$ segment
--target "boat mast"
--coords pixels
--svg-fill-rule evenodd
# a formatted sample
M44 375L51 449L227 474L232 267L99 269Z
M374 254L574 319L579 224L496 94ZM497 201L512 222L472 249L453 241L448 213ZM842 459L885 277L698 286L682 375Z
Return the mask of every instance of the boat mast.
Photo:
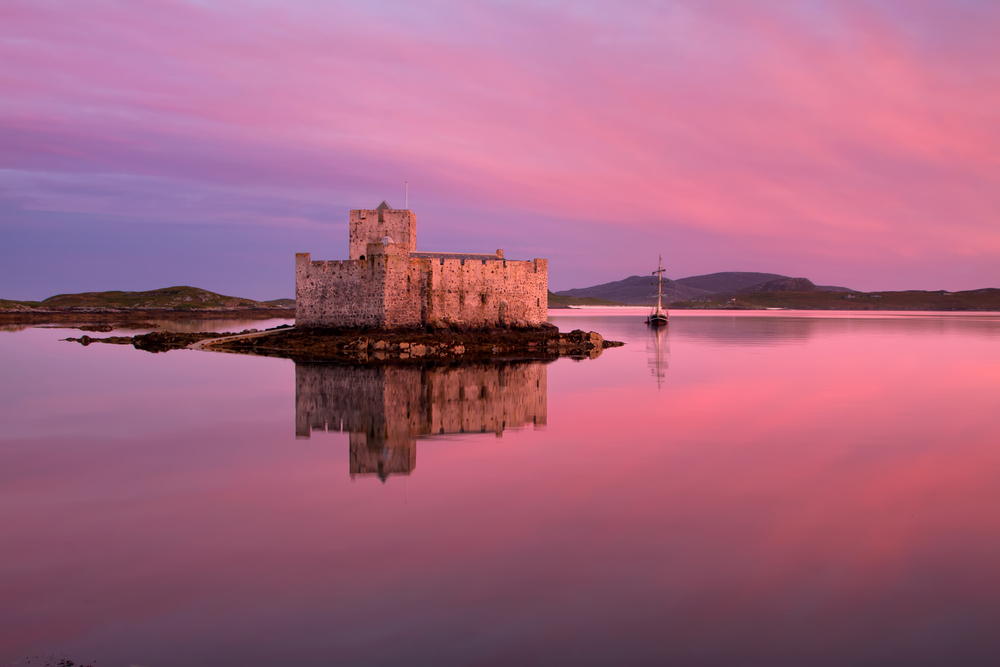
M656 312L658 313L662 312L662 274L664 270L662 266L662 254L659 257L659 266L658 270L653 273L658 275L658 300Z

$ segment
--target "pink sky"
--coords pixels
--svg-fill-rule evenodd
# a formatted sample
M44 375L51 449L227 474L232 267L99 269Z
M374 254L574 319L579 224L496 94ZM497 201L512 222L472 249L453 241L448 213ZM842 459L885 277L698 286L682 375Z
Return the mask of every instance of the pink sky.
M479 3L184 2L177 0L70 3L8 0L0 8L0 259L0 297L35 298L84 289L143 289L183 283L264 299L292 295L292 252L312 252L316 260L347 257L347 211L381 202L403 207L403 181L410 182L410 207L418 213L420 249L484 251L502 247L510 258L549 257L552 290L590 285L652 270L662 252L671 278L733 269L774 272L863 289L967 289L1000 285L1000 6L983 2L839 2ZM41 270L39 255L54 260Z

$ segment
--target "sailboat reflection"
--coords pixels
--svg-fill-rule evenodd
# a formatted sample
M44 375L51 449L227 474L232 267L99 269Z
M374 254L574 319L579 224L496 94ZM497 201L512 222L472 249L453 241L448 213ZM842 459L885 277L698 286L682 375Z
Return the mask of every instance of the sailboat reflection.
M657 379L658 390L662 385L663 380L665 377L665 373L669 365L669 334L666 327L650 327L650 339L646 346L648 358L648 363L652 373Z
M518 428L528 424L545 425L547 417L547 370L545 362L507 362L503 363L429 367L402 366L358 367L319 363L296 363L296 437L309 438L312 431L348 431L349 435L350 477L376 475L384 481L391 474L409 475L416 465L416 442L417 438L448 434L493 432L499 437L505 429Z

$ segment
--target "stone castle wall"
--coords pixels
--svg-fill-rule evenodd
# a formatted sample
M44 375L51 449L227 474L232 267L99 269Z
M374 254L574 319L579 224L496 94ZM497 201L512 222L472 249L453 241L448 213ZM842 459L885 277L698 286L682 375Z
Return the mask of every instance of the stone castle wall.
M387 264L387 276L383 296L383 307L385 314L385 327L390 329L417 328L427 325L426 290L426 268L421 262L401 253L395 245L381 248L390 258ZM380 244L373 244L370 248L375 253L379 252ZM374 257L380 257L377 253Z
M377 328L385 326L384 292L385 288L386 261L362 260L330 261L311 261L310 253L297 253L296 258L296 325L306 327L340 326L347 327L370 327Z
M426 320L430 322L437 320L458 322L475 327L516 326L536 326L547 320L547 260L515 261L500 259L443 259L428 259L430 267L425 294L426 304Z

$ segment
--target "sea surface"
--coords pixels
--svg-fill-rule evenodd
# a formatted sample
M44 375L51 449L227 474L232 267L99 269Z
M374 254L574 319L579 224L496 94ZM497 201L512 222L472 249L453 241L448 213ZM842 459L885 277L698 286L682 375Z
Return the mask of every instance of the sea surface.
M421 368L366 369L188 350L153 354L122 346L60 342L79 331L9 326L0 332L0 664L125 666L384 665L996 665L1000 655L1000 313L673 312L668 330L651 333L638 310L549 311L560 330L585 329L627 343L594 359ZM215 330L263 328L258 322L208 323Z

